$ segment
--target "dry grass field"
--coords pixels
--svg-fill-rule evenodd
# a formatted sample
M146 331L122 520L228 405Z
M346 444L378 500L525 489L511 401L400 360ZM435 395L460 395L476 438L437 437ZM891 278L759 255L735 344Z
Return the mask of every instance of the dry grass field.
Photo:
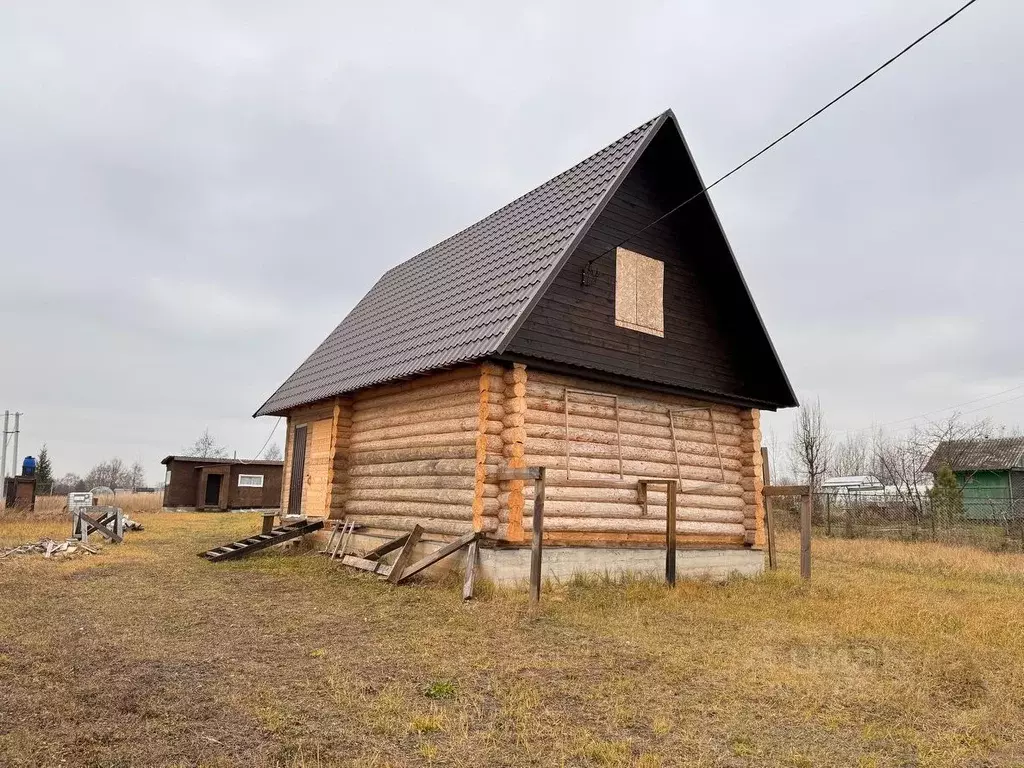
M522 592L491 590L464 606L453 583L389 587L367 575L348 572L309 552L267 552L233 563L209 564L194 553L258 527L253 515L142 514L146 529L100 554L61 562L26 556L0 561L0 766L416 766L1015 766L1024 765L1024 557L931 545L846 541L816 541L814 581L808 585L795 578L795 539L783 541L784 570L755 580L718 585L686 583L671 591L654 582L565 584L549 588L539 611L531 611ZM0 517L0 546L68 532L64 520L25 521Z
M126 514L133 516L141 512L155 512L161 510L163 495L161 491L152 493L118 493L114 495L97 496L96 503L102 505L120 506ZM37 497L35 513L39 516L59 515L66 510L67 496L63 495L43 495Z

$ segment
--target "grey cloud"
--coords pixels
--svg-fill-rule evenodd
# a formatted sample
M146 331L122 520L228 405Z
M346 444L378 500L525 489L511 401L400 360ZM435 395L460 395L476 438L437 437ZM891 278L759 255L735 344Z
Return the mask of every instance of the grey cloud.
M156 480L159 458L189 442L206 425L242 455L261 446L273 422L248 417L387 268L462 228L669 106L676 110L705 178L711 180L852 82L953 8L953 3L700 2L634 4L628 14L607 3L526 3L503 9L472 3L391 4L225 2L199 1L174 4L37 2L0 8L0 328L0 406L25 410L25 449L49 442L58 470L82 470L110 453L143 460ZM713 198L790 376L800 391L818 393L837 428L854 428L967 400L1021 382L1019 223L1024 184L1021 40L1024 12L1009 0L986 0L803 131L715 190ZM1018 424L1024 401L991 410L999 419ZM766 420L784 433L789 416L781 413Z

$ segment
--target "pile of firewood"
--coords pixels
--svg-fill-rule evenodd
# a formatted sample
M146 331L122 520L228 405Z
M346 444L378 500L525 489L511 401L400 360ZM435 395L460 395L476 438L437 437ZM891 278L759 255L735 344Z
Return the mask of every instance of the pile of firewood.
M42 554L45 558L58 557L65 557L80 553L96 554L99 550L72 538L59 542L49 538L43 538L37 542L33 542L14 547L0 547L0 559L13 555L21 555Z

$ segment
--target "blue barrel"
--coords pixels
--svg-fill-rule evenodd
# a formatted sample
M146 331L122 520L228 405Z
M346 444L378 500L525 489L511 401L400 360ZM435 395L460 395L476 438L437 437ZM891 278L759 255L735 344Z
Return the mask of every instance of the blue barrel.
M33 476L36 470L37 462L33 456L26 456L23 462L22 469L22 476Z

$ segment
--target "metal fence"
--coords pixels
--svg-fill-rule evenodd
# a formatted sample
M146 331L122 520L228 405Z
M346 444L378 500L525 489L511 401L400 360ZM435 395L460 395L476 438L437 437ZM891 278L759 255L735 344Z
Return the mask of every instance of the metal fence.
M1015 499L1010 496L990 495L984 498L972 498L937 500L927 495L875 494L868 495L815 493L812 516L813 534L841 538L878 538L911 541L931 541L980 547L1000 551L1024 551L1024 499ZM777 530L799 530L801 525L798 499L776 498L770 501Z

